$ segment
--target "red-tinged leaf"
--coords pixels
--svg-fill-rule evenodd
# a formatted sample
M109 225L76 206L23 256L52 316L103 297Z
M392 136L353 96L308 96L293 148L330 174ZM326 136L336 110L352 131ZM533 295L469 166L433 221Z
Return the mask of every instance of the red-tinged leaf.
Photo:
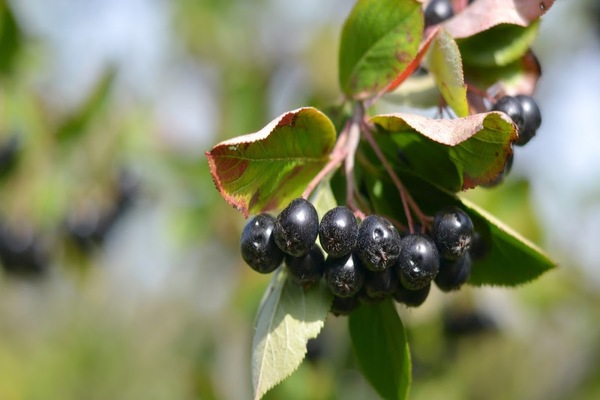
M455 38L465 38L486 30L492 27L503 23L523 26L527 26L545 13L554 4L554 0L477 0L471 4L458 14L444 23L444 28Z
M316 109L307 107L284 113L258 132L238 137L219 143L210 151L206 153L213 180L222 197L246 216L250 213L257 213L281 208L292 199L299 196L311 179L327 162L336 139L335 129L329 118Z
M423 19L421 5L417 0L358 0L343 27L340 44L339 61L339 82L344 93L349 97L356 99L364 99L378 94L388 86L411 62L417 53L423 30Z
M427 57L427 67L434 77L441 93L445 101L454 111L460 117L466 117L469 113L469 106L467 100L467 90L464 80L463 69L460 51L456 43L450 35L442 28L436 36L431 47Z
M375 116L370 120L388 135L378 135L381 147L393 152L400 151L403 157L398 158L396 154L392 161L399 168L405 169L447 190L454 192L467 189L491 181L502 171L507 160L512 151L512 144L517 138L516 128L512 121L503 113L489 112L462 118L436 120L417 115L399 113Z
M419 66L430 45L441 27L437 26L436 25L435 29L429 30L426 36L422 41L420 45L416 56L402 72L385 88L384 92L389 92L394 90L412 74Z

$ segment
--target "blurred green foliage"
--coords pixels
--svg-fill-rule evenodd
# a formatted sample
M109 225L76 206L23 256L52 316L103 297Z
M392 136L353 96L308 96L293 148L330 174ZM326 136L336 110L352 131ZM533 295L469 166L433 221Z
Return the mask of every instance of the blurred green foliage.
M0 146L14 146L13 157L0 165L0 236L16 249L34 249L29 261L3 266L0 281L0 400L72 399L245 399L250 397L249 355L254 315L269 277L260 276L243 266L236 247L244 219L217 196L201 148L193 158L169 145L151 108L143 102L122 101L118 68L106 68L78 105L66 111L60 100L47 96L37 81L48 64L49 48L43 38L30 36L5 1L0 3ZM519 290L471 289L443 297L436 291L424 309L402 311L415 365L412 399L591 399L600 398L600 325L597 320L600 296L573 268L562 268ZM295 62L307 71L302 90L293 96L294 105L334 104L338 90L335 70L339 25L317 26L300 54L278 53L261 46L259 30L275 7L272 2L174 0L170 23L178 43L196 62L209 64L218 70L216 130L210 142L257 130L281 109L273 109L274 76ZM346 318L330 318L320 340L320 350L293 375L265 396L269 399L362 399L376 396L356 369L349 346ZM544 243L528 199L528 183L509 179L503 188L466 194L537 243ZM484 314L493 324L470 333L449 331L447 318L459 312ZM124 189L132 189L119 180L125 170L133 174L136 189L123 199ZM102 236L90 237L89 228L104 229Z

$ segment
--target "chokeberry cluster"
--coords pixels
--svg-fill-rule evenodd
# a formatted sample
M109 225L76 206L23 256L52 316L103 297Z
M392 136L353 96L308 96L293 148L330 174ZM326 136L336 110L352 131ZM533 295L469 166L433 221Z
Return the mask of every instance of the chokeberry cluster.
M292 283L308 287L323 279L334 297L331 312L337 315L347 315L360 303L373 304L390 297L409 307L420 306L426 299L433 281L441 291L457 290L469 279L472 261L470 253L471 244L481 236L476 235L471 218L461 208L451 207L440 210L434 217L428 234L408 233L402 236L389 220L379 215L369 215L359 223L353 212L345 206L338 206L325 213L320 221L316 210L310 202L301 197L292 201L277 217L264 213L256 216L247 223L241 235L240 246L243 259L254 270L261 273L271 273L283 264ZM484 256L485 246L477 243L477 258Z

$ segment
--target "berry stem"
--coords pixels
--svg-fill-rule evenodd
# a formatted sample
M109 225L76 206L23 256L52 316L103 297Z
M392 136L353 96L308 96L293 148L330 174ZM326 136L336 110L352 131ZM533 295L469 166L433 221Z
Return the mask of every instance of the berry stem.
M431 218L424 214L414 200L410 195L397 175L371 134L372 128L363 120L361 124L363 135L371 147L389 175L397 189L399 193L407 221L409 232L414 234L414 221L413 223L412 212L421 221L421 230L425 231L425 225L431 221Z

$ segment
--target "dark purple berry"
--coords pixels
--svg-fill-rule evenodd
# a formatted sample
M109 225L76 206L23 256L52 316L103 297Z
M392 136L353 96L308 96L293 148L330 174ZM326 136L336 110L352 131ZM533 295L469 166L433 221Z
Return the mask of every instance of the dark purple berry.
M324 275L327 285L332 293L338 297L349 297L353 296L359 292L363 286L365 279L365 272L358 257L352 254L340 258L328 257L326 261Z
M468 249L472 240L474 229L473 224L469 216L458 207L452 206L438 212L434 217L431 233L434 241L441 256L446 259L451 260L455 260L462 256Z
M319 240L324 251L329 255L335 257L341 257L352 252L355 248L358 235L358 223L352 211L348 208L344 206L338 206L328 211L321 220L319 228Z
M455 311L447 314L442 318L444 335L449 338L454 338L478 335L496 331L498 328L496 322L488 315L480 311L474 310L468 311Z
M475 231L473 237L469 250L469 253L471 257L472 261L476 261L484 259L491 251L491 244L489 238L484 237L484 235L477 231Z
M426 27L434 25L444 21L452 17L454 13L450 0L432 0L425 9L424 12L425 25Z
M430 292L431 284L429 284L424 287L420 289L413 291L408 289L401 285L398 285L397 290L394 292L393 297L396 302L403 304L409 307L417 307L423 304Z
M400 237L397 231L391 223L386 219L377 215L368 215L362 222L359 228L356 252L366 268L379 273L395 263L398 258L400 251Z
M295 257L288 255L285 256L285 264L289 273L290 279L295 283L304 286L310 285L318 281L323 275L325 259L322 251L315 243L307 255L299 257Z
M398 280L393 268L389 268L384 271L380 272L367 271L366 278L363 288L363 292L370 298L375 299L382 300L391 295L397 290Z
M536 102L531 96L523 95L514 96L520 103L522 109L523 121L522 126L519 127L519 137L515 144L519 146L522 146L528 143L535 135L537 130L541 125L542 119L540 110Z
M523 110L521 104L521 102L512 96L503 96L492 106L491 111L499 111L504 113L508 115L514 123L520 130L523 124Z
M467 282L470 276L472 261L469 253L467 252L457 260L453 261L442 259L440 262L440 269L434 281L440 290L447 292L457 290L465 283Z
M297 257L303 256L309 252L315 242L318 234L319 226L318 215L316 210L310 202L302 198L297 198L292 201L278 216L275 223L274 234L275 241L278 247L287 254Z
M273 234L275 223L275 218L268 214L259 214L247 223L241 235L240 246L242 257L249 266L256 271L262 273L269 273L275 270L282 262L285 254L278 248L274 241Z
M439 253L433 241L424 235L418 234L411 234L402 239L401 245L402 249L396 265L396 271L402 285L409 290L418 290L428 285L433 279L438 272L439 266Z
M357 296L345 297L340 297L334 296L334 298L330 310L330 312L336 316L344 315L345 316L349 315L352 311L358 307L360 303Z

